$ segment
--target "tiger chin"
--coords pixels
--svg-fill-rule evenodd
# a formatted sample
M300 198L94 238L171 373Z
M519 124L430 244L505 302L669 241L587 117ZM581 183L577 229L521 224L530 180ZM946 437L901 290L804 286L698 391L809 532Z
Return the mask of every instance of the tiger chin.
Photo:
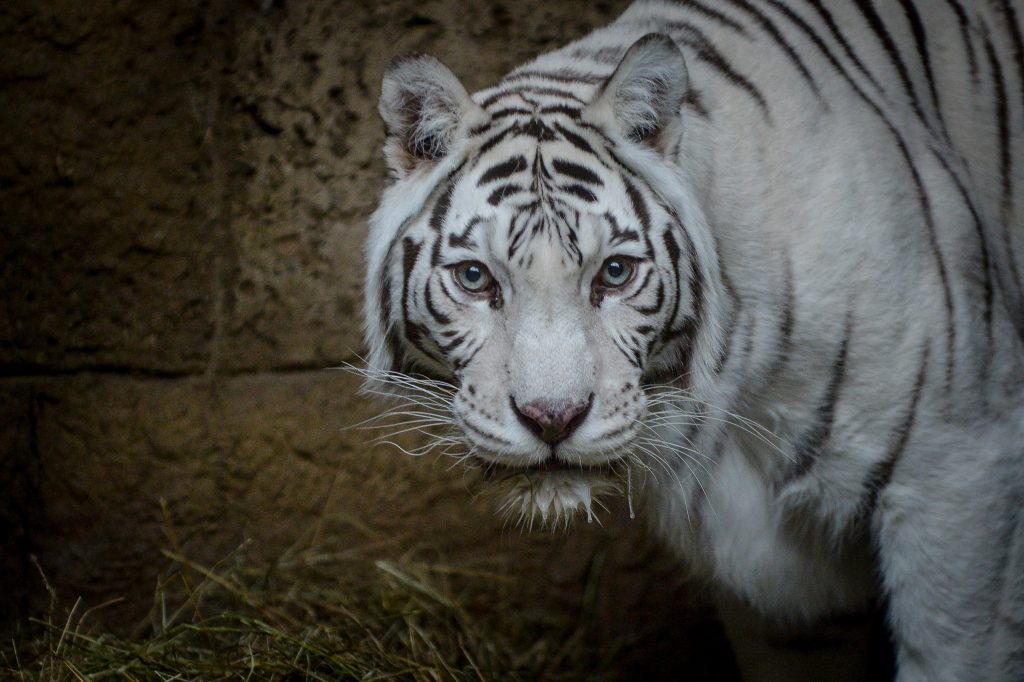
M819 679L798 661L768 665L749 635L751 623L807 634L855 614L883 611L899 680L1024 680L1024 228L1024 100L1020 70L1022 8L1009 3L900 3L898 13L864 2L784 0L706 3L636 2L613 24L514 70L494 86L471 95L443 64L424 54L396 59L385 73L379 104L390 182L371 221L366 249L365 326L368 390L405 399L399 430L442 429L433 443L483 471L501 492L500 512L528 526L562 527L573 516L590 518L604 496L622 494L685 567L715 585L719 609L747 679ZM867 676L862 660L839 667L852 680Z

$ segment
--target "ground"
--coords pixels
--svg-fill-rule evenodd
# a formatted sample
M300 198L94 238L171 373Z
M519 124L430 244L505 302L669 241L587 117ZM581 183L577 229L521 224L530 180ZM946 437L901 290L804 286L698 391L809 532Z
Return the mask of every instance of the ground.
M617 506L597 524L555 534L523 534L505 527L461 471L431 458L415 460L367 443L367 434L347 427L381 409L356 394L358 380L333 368L360 358L361 245L384 175L381 125L374 110L381 74L393 55L420 50L437 55L475 91L521 61L613 19L624 2L332 2L321 0L39 2L18 0L0 5L0 194L0 449L1 612L4 632L35 636L27 618L45 613L50 599L44 574L66 610L81 596L83 609L121 599L89 616L97 631L130 634L150 610L157 579L181 568L169 547L208 567L244 546L255 564L273 562L315 523L324 523L333 546L353 545L381 560L428 552L437 562L456 567L486 563L518 586L504 591L499 608L516 609L541 629L530 636L556 638L582 616L591 624L583 646L627 645L605 676L613 679L690 674L692 679L728 679L732 667L704 596ZM569 621L542 627L549 620L530 614L559 614ZM387 541L368 551L367 534Z

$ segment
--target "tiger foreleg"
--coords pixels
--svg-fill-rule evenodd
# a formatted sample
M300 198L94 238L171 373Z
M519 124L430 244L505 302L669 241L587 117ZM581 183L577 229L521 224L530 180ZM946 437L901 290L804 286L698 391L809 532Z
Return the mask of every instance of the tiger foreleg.
M983 453L969 461L952 456L920 460L930 466L892 483L882 496L875 521L883 583L889 599L889 617L896 649L899 682L938 682L947 681L998 682L1024 680L1024 468L1017 457L983 457Z

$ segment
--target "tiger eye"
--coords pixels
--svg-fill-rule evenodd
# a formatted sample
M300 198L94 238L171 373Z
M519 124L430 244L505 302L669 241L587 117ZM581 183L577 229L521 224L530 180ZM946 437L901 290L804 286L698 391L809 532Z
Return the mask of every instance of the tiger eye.
M604 263L598 277L600 285L609 288L614 288L623 286L631 279L634 269L634 265L631 259L613 256L607 259Z
M457 282L463 289L472 293L478 293L484 291L490 287L493 282L493 278L486 267L482 263L475 261L469 261L458 264L454 269L454 275Z

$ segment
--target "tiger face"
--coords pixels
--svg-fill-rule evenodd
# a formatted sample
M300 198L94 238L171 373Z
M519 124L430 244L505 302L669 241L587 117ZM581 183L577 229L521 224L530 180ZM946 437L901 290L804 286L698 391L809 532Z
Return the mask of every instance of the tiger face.
M385 151L394 179L370 225L366 315L370 371L427 375L452 386L443 403L473 459L491 471L520 472L519 510L529 518L589 507L591 497L644 451L640 439L648 407L643 385L654 375L690 374L712 304L714 272L703 255L709 238L701 217L665 158L679 142L681 102L686 93L686 68L678 48L665 36L647 36L635 44L601 86L556 91L513 73L504 83L471 99L449 70L428 56L395 61L385 76L380 111L388 132Z

